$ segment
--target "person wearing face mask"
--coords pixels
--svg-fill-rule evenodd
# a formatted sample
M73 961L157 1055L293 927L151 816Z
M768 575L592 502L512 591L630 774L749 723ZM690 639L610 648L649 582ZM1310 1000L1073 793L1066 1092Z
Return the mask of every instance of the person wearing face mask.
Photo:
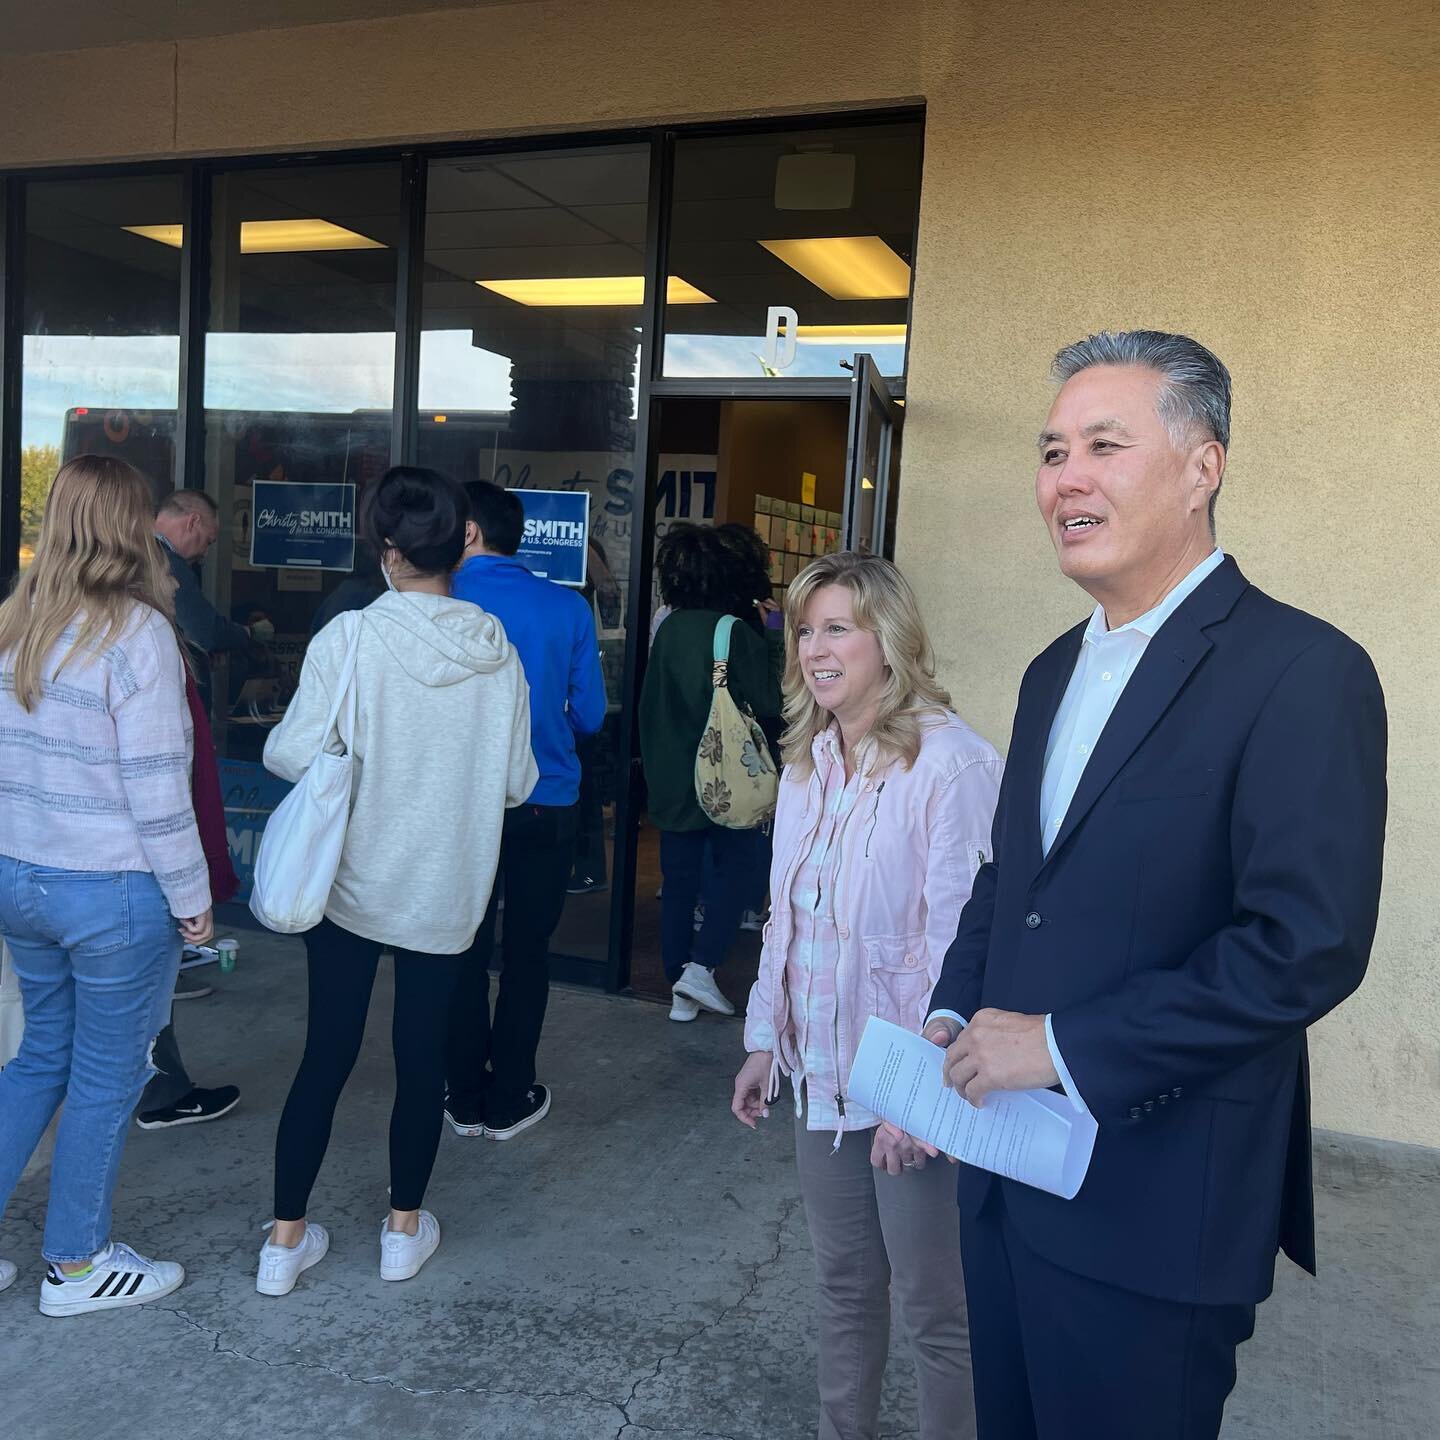
M446 1044L451 998L490 899L506 809L524 802L539 778L531 747L528 691L521 664L500 623L474 603L450 598L450 578L465 546L466 500L459 483L432 470L400 465L367 490L360 511L361 536L381 560L387 592L357 614L338 617L310 642L295 698L265 746L265 766L285 780L298 781L327 739L327 721L355 626L359 626L354 731L343 738L356 763L350 815L336 877L322 921L305 935L309 981L309 1018L304 1054L283 1111L276 1142L275 1221L259 1256L257 1291L274 1296L290 1293L299 1275L324 1257L330 1241L325 1227L308 1220L309 1199L327 1148L336 1104L358 1056L380 953L394 953L396 1091L389 1130L390 1208L380 1230L380 1277L394 1282L414 1276L439 1246L439 1223L422 1205L443 1125Z
M816 1259L818 1284L820 1440L874 1440L888 1346L892 1287L915 1353L921 1440L964 1440L975 1435L968 1333L952 1177L915 1143L846 1096L847 1081L866 1022L872 1014L918 1033L975 873L985 861L1003 765L995 749L959 719L935 677L931 645L912 590L895 566L874 554L847 552L816 559L790 586L786 602L785 733L771 872L772 915L746 1016L746 1060L735 1080L731 1111L752 1130L778 1098L780 1075L788 1075L795 1095L797 1168Z

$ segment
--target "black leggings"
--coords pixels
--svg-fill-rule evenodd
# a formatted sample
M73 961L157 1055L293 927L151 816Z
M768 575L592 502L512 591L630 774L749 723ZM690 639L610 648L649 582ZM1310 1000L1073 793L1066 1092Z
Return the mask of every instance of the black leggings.
M276 1144L275 1217L283 1222L303 1219L330 1137L335 1108L360 1052L381 946L325 920L305 934L310 986L305 1051L282 1114ZM393 1035L396 1087L389 1137L392 1207L400 1212L419 1209L433 1168L443 1123L448 1007L465 955L430 955L396 949Z

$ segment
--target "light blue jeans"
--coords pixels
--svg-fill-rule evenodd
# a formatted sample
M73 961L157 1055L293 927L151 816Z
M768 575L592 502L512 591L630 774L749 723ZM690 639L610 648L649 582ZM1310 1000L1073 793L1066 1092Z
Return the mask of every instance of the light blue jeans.
M0 932L9 944L24 1007L24 1035L19 1053L0 1073L0 1214L61 1103L43 1245L43 1257L54 1263L85 1261L103 1248L110 1238L111 1202L132 1111L151 1072L150 1048L167 1019L183 945L156 878L148 872L83 872L52 869L0 855Z

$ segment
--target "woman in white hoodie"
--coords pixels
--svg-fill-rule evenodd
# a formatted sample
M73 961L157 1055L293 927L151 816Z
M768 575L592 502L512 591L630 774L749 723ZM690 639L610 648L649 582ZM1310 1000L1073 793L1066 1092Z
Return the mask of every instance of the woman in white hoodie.
M304 1054L282 1115L276 1145L275 1220L259 1258L257 1290L281 1296L328 1251L328 1232L306 1218L310 1194L327 1147L336 1104L358 1055L380 952L394 952L396 1092L390 1127L391 1208L380 1232L380 1278L399 1281L414 1276L439 1245L436 1217L421 1207L442 1129L448 1005L459 971L489 902L506 808L522 803L538 779L530 745L528 689L521 666L498 621L472 603L449 598L449 579L463 548L466 500L459 484L431 470L395 466L364 495L360 515L360 535L380 557L388 591L362 611L336 617L310 643L296 696L265 747L265 766L286 780L298 780L326 741L325 726L355 625L361 627L355 674L358 702L353 736L342 736L355 760L351 812L340 864L323 920L305 935L309 980L309 1020Z

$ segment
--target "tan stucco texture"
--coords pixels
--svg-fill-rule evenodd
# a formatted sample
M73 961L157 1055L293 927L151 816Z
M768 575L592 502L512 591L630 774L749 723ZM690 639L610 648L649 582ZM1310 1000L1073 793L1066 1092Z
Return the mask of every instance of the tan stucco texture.
M527 3L157 45L0 59L0 165L321 148L396 140L554 132L924 100L926 153L903 469L899 558L919 586L959 708L1003 747L1024 664L1089 606L1059 575L1032 502L1033 438L1048 407L1047 359L1060 344L1095 329L1142 325L1191 332L1224 357L1235 377L1234 441L1220 514L1222 543L1261 586L1340 625L1371 649L1387 691L1392 725L1390 834L1381 932L1365 986L1314 1034L1315 1119L1338 1129L1440 1146L1440 883L1440 761L1433 713L1440 702L1434 487L1426 483L1440 437L1440 141L1440 31L1428 0L1256 5L1252 0L1160 4L902 0L893 3L681 4L674 0L599 0L595 3Z

